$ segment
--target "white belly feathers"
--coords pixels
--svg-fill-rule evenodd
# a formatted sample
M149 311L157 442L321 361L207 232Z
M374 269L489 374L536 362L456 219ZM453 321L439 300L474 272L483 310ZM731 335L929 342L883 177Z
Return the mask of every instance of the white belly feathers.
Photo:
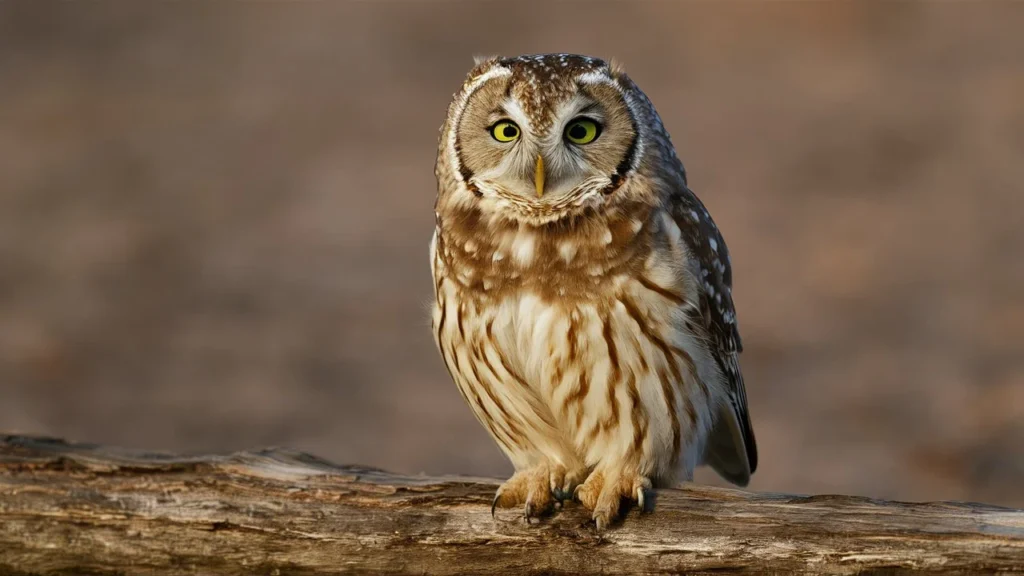
M674 292L662 284L673 272L659 269L654 263L643 280L624 277L609 279L592 299L545 299L527 290L509 292L494 300L449 278L442 259L432 256L437 292L433 320L436 341L461 393L478 418L518 469L525 469L545 459L573 469L581 464L599 470L604 459L633 466L639 473L669 484L681 474L688 479L698 462L718 404L724 397L720 374L701 344L684 328L683 308Z

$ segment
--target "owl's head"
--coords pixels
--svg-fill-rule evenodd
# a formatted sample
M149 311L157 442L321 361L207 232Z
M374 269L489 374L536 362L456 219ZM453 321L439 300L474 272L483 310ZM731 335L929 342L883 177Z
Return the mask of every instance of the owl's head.
M489 216L539 225L628 199L635 200L640 191L626 185L636 176L650 139L644 131L652 126L663 134L661 125L648 100L618 67L590 57L560 54L480 60L453 101L442 130L438 160L439 203L465 207L471 205Z

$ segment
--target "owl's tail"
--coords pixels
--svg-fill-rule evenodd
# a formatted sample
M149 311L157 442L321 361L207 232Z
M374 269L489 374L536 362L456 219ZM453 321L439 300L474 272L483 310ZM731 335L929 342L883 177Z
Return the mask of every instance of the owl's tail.
M738 411L732 402L725 402L720 406L718 416L707 443L704 455L704 463L710 466L720 475L728 481L741 487L747 486L756 467L756 448L752 430L746 410Z

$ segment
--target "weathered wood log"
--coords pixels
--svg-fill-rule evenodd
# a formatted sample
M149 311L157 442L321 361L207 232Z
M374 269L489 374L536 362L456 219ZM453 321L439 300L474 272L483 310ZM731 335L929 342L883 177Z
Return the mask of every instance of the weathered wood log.
M900 572L973 573L1024 571L1024 511L977 504L887 502L848 496L801 496L753 493L694 485L659 492L656 512L641 514L632 509L621 523L599 534L579 505L569 503L549 519L530 525L508 510L491 519L490 502L498 481L464 477L406 477L362 467L337 466L305 454L283 450L256 451L223 456L182 457L19 436L0 436L0 574L271 574L400 573L443 574L743 572L826 573Z

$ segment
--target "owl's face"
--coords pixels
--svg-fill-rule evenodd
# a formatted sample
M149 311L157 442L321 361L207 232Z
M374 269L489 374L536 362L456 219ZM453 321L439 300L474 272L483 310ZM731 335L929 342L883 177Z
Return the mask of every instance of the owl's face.
M569 214L612 201L613 194L636 168L641 141L635 112L636 106L619 73L601 60L569 55L544 55L505 59L491 59L477 66L451 107L441 145L451 173L464 190L465 202L477 202L482 209L510 219L539 223L556 220Z

